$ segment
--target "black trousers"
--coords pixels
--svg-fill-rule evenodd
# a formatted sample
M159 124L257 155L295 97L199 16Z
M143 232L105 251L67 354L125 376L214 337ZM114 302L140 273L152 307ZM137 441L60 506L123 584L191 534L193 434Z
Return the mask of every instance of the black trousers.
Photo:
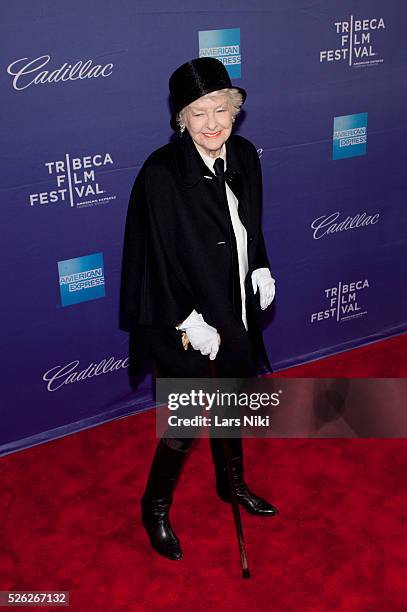
M153 364L155 376L162 378L212 378L212 372L208 355L204 356L198 351L189 346L188 351L183 348L181 338L182 332L178 330L166 329L145 326L141 327L135 342L137 350L137 340L142 346L142 350L148 353ZM257 368L257 357L254 343L248 332L248 356L241 362L236 362L234 355L223 348L221 343L217 356L213 362L217 378L249 378L255 375ZM164 435L163 440L168 446L184 452L188 452L197 438L166 438Z

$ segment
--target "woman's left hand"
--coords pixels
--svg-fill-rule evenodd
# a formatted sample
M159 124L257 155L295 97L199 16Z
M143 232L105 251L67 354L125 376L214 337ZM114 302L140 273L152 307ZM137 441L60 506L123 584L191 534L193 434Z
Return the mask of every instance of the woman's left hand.
M261 309L264 310L271 304L275 296L275 281L271 275L269 268L259 268L254 270L251 277L253 290L254 294L258 293L257 292L257 288L259 290L260 302Z

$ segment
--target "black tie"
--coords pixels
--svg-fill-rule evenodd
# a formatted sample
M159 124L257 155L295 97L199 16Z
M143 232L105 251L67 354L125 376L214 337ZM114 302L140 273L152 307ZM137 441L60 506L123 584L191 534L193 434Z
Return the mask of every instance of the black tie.
M214 171L217 176L222 177L224 176L224 160L220 157L219 157L215 159L214 166Z
M215 159L214 166L214 171L222 187L222 193L229 230L229 235L232 257L232 279L231 277L232 285L232 302L237 316L241 321L242 313L241 293L240 284L240 278L238 260L237 244L230 215L229 207L227 199L225 179L224 162L223 158L219 157Z

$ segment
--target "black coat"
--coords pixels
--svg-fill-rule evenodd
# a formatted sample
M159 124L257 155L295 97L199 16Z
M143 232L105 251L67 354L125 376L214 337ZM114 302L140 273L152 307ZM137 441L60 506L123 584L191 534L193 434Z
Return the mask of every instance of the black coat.
M189 134L186 130L182 136L152 153L145 162L136 179L131 193L126 222L123 258L120 313L122 328L136 334L140 325L172 329L187 317L194 308L203 315L206 322L216 328L220 334L222 353L237 362L246 359L249 340L241 318L235 310L231 294L233 250L230 238L228 214L225 209L225 198L219 183L201 158ZM247 231L248 257L249 269L245 284L249 332L265 365L271 369L262 338L259 317L261 313L258 293L254 296L251 281L251 271L261 267L270 268L261 227L262 178L259 157L253 144L240 135L231 135L226 142L227 182L239 201L239 216Z

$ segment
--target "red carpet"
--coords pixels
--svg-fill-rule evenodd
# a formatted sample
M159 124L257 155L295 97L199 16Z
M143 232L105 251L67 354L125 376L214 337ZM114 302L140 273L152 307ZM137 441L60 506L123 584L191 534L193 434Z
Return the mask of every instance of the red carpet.
M278 372L276 376L309 377L343 377L347 378L382 377L388 378L399 377L407 377L407 333L383 341L371 344L349 351L288 369L283 372Z
M166 561L151 549L140 523L139 502L156 442L152 410L2 458L1 463L1 503L0 590L70 590L72 610L166 610L179 607L185 610L272 610L278 612L303 612L405 610L407 601L406 498L405 478L407 454L406 440L245 440L248 483L280 508L280 516L273 518L256 518L242 511L247 551L253 578L242 581L230 507L215 497L213 472L207 440L200 440L190 456L176 492L170 518L183 546L184 560L177 562ZM292 376L315 375L326 376L406 376L407 336L402 336L287 372Z

